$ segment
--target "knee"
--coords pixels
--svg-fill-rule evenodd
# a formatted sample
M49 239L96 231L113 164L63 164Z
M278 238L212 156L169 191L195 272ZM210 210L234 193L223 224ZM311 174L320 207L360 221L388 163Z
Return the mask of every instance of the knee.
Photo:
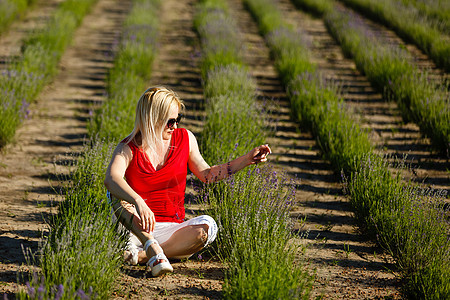
M203 225L198 225L198 227L196 229L196 239L197 243L203 245L204 247L207 243L208 239L208 230L209 226L205 224L201 224Z
M218 228L217 224L213 218L207 215L204 215L203 218L206 222L204 225L207 233L206 237L207 237L206 243L205 245L211 244L216 238L218 232Z

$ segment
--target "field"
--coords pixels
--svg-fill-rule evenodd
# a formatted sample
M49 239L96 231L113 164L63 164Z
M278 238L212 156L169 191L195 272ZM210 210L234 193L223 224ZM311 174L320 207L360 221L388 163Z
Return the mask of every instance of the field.
M365 8L363 3L380 1L221 0L196 1L114 0L82 1L88 8L66 25L54 62L45 57L21 87L21 71L33 64L25 60L41 30L56 19L51 18L66 0L22 1L17 17L0 28L2 115L14 120L3 126L0 143L0 292L10 298L56 298L64 289L63 298L152 299L290 298L315 299L444 299L450 292L449 197L450 181L449 142L448 29L448 6L436 10L434 0L424 9L424 1L391 1L408 5L411 19L420 9L425 30L416 40L402 24L391 24L388 17ZM189 176L185 211L190 218L207 209L224 227L217 244L187 261L173 262L175 273L152 279L143 266L133 267L120 264L121 242L113 243L104 208L102 178L109 149L131 130L135 101L145 87L160 84L174 89L186 103L186 117L180 125L192 131L199 139L203 154L210 164L221 162L265 141L274 151L269 157L267 183L257 168L217 187L203 187ZM234 208L232 201L246 201L245 197L226 199L210 196L208 205L200 201L202 195L233 194L235 181L257 205L241 215L246 202ZM225 224L227 214L252 224L243 235L229 233L243 225ZM59 236L72 241L59 243L61 257L47 241ZM250 214L266 214L262 223L244 219ZM105 234L91 245L82 243L85 233L88 239ZM258 233L253 246L244 235ZM279 183L293 194L285 193L269 182ZM263 196L248 181L269 191ZM274 198L289 204L287 214ZM102 229L92 230L86 224L103 224ZM72 226L79 226L80 235L70 233ZM42 269L45 277L28 277ZM47 258L39 260L38 250ZM16 121L17 128L7 127ZM15 115L7 110L13 106Z

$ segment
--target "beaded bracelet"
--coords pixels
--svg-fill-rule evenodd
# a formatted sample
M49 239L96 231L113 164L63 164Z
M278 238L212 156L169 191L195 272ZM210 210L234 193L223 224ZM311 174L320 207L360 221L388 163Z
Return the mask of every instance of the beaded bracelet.
M231 176L232 174L230 162L227 163L227 168L228 176Z

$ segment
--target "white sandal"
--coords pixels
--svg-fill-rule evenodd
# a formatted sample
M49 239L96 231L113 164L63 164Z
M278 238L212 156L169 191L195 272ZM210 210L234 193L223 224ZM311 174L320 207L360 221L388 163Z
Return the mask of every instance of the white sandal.
M169 272L173 272L173 268L162 250L161 252L150 258L150 259L147 263L147 265L151 270L153 276L156 277L164 274ZM156 239L150 239L145 243L144 247L144 251L147 252L147 248L154 243L159 244ZM164 261L154 266L153 265L157 260L162 260Z

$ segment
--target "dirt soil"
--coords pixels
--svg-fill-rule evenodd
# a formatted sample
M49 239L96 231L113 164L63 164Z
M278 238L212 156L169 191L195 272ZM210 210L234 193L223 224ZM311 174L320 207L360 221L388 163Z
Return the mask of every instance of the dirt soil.
M0 293L5 293L10 298L25 282L16 280L18 271L25 262L22 247L37 250L41 235L47 231L46 218L56 210L61 175L70 171L67 165L81 152L90 108L105 100L105 77L111 64L110 49L120 34L121 24L130 6L130 1L100 0L76 32L73 43L62 57L59 75L40 95L36 102L30 106L31 114L18 131L16 141L3 149L0 155L0 282ZM274 166L299 180L296 196L297 203L292 215L299 233L308 233L306 237L295 241L307 246L305 264L316 276L313 295L327 299L401 299L400 283L391 258L360 234L354 223L349 205L341 190L340 179L322 159L313 137L290 119L288 100L279 80L263 38L259 35L255 23L240 1L230 0L230 8L240 30L246 47L245 58L258 85L260 100L271 99L278 104L277 133L268 141L274 151L270 161ZM304 30L314 41L313 55L319 66L329 77L339 80L346 86L345 100L359 112L364 126L374 128L373 140L380 145L380 150L397 154L412 153L415 157L410 161L416 165L416 180L449 190L448 160L430 151L429 142L420 135L416 125L403 123L394 104L383 102L380 95L373 90L365 77L360 74L351 60L344 58L339 48L328 34L322 21L295 10L288 0L278 0L287 20ZM200 50L198 38L192 28L195 0L162 0L161 19L161 36L159 54L154 64L149 85L163 84L173 89L185 100L187 116L182 125L197 134L201 133L203 113L203 93L198 62ZM218 299L223 297L224 267L205 251L201 258L197 256L189 260L173 262L175 272L160 278L152 278L143 267L123 266L120 280L113 292L113 298L154 299ZM45 1L41 0L25 19L13 25L9 32L0 37L0 57L5 64L19 54L20 38L34 27L40 26L59 0ZM194 215L200 207L187 204L187 215ZM188 186L187 197L192 197L193 190Z

